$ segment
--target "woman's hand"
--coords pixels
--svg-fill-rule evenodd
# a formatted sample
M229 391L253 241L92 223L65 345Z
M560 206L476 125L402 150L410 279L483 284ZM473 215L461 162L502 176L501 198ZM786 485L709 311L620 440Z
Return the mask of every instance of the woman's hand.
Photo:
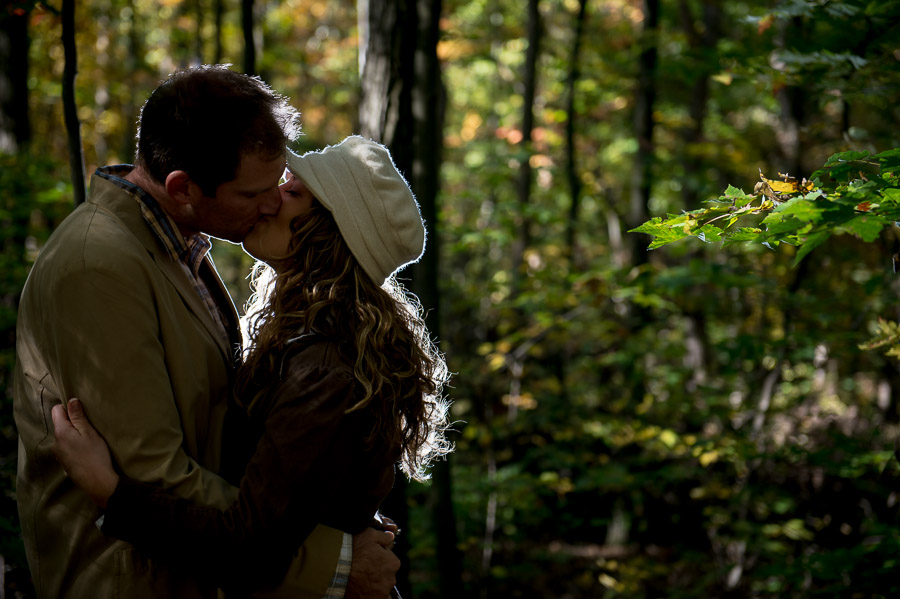
M396 575L402 563L390 550L394 540L394 533L368 528L353 536L352 563L345 594L345 599L387 599L396 584Z
M108 500L115 490L120 479L113 468L109 450L105 442L88 421L80 401L76 399L70 399L67 406L60 404L52 408L52 417L56 442L53 448L54 454L72 480L87 493L100 507L105 508Z

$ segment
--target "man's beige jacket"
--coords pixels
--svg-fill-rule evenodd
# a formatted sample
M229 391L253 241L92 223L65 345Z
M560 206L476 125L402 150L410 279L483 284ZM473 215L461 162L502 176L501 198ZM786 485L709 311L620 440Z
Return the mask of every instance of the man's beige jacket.
M216 597L216 586L193 579L190 567L147 559L128 544L103 536L95 524L102 513L81 490L74 486L54 459L51 407L64 399L79 397L94 425L109 444L116 465L129 477L162 485L189 499L224 508L236 497L236 489L214 473L220 469L223 419L233 375L234 350L221 338L212 317L181 264L171 259L143 219L136 198L110 181L94 175L89 199L64 221L43 248L25 286L18 311L14 412L20 439L16 496L29 565L39 598L147 598ZM341 533L328 529L313 536L318 546L301 550L292 570L295 597L322 596L333 573L341 544ZM228 297L210 262L211 275L224 299ZM222 308L233 322L236 316L230 300Z

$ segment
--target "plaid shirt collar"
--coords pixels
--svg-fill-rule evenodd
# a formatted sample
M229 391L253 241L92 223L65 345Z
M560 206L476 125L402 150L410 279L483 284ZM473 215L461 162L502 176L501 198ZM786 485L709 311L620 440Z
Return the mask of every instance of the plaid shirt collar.
M130 193L138 200L144 220L156 234L172 259L180 261L186 265L195 276L199 276L199 269L211 246L209 238L201 233L190 235L185 239L172 219L152 196L140 187L125 179L134 167L126 164L98 167L96 174Z

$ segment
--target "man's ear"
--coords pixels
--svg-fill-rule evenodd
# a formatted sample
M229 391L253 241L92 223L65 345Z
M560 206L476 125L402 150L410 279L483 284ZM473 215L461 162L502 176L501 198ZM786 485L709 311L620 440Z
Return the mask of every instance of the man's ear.
M203 195L199 185L193 181L187 172L182 170L177 170L169 173L165 182L165 188L168 195L174 200L180 204L187 205L194 203L197 199Z

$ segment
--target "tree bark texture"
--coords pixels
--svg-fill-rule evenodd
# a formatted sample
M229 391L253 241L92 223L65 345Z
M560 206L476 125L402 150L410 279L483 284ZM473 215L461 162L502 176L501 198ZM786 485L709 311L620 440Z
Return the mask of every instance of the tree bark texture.
M77 72L77 50L75 42L74 18L75 10L75 0L64 0L62 6L62 41L64 49L65 62L63 78L62 94L64 115L68 138L69 160L75 207L84 202L85 198L85 171L80 132L80 124L77 113L74 85Z
M27 146L31 137L31 130L28 109L28 54L30 43L28 32L28 12L23 8L3 7L0 11L0 153L12 154Z
M418 23L415 0L359 0L359 18L360 48L359 54L361 95L359 108L360 130L363 135L382 142L390 149L396 166L408 179L411 175L413 160L414 127L412 108L412 92L415 75L414 62L418 33Z

